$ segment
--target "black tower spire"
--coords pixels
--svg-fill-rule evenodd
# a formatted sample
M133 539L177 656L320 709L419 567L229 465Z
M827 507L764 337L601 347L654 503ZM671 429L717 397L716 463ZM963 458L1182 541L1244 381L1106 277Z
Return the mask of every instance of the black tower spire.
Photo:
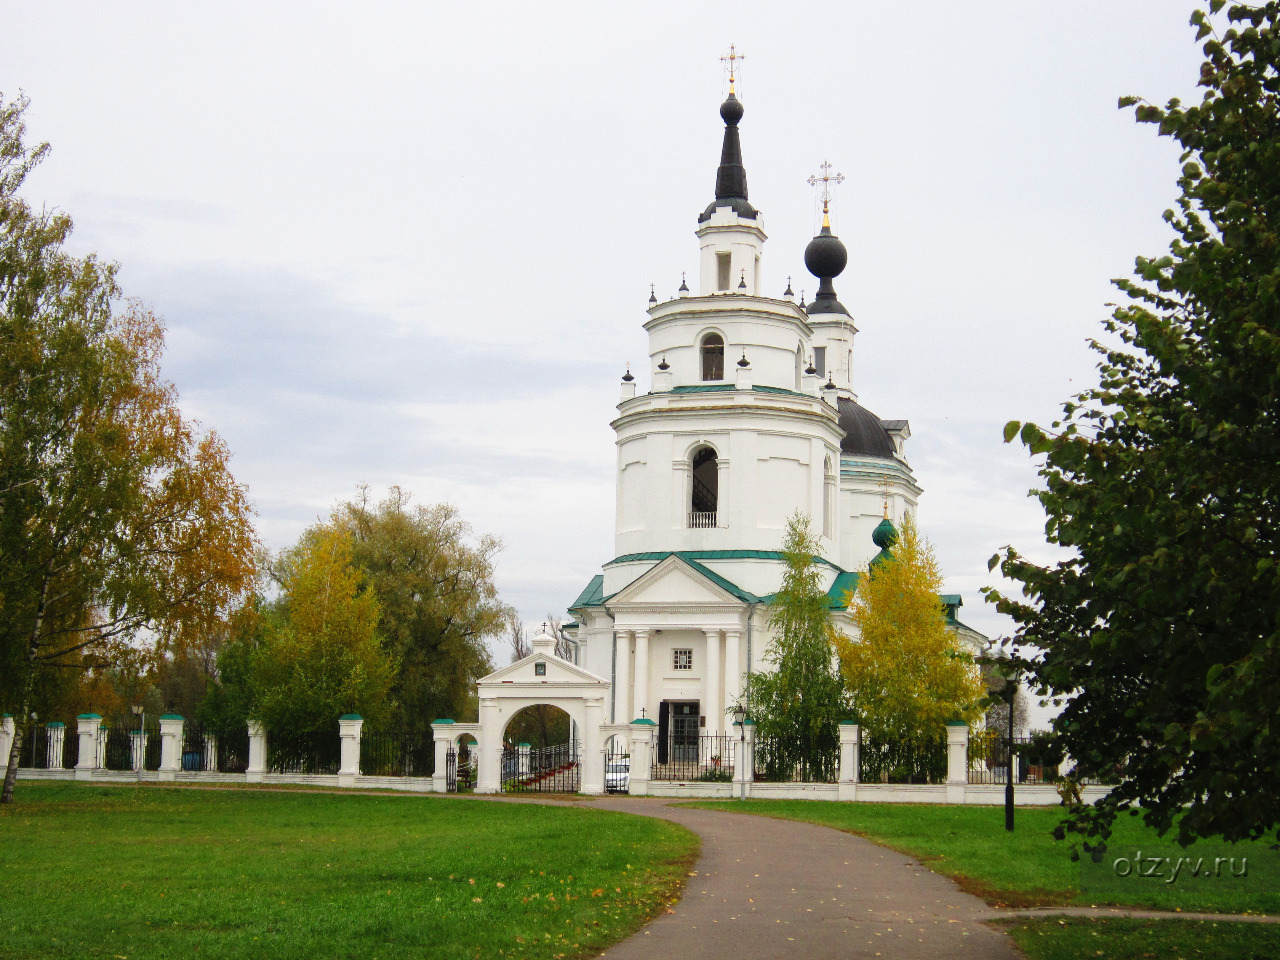
M714 213L717 207L730 206L739 217L746 219L757 219L758 213L748 200L747 181L742 155L738 126L745 110L734 93L734 64L742 58L731 46L730 60L730 90L727 98L720 107L720 114L725 124L725 128L720 163L717 171L715 199L698 218L699 223L707 221Z

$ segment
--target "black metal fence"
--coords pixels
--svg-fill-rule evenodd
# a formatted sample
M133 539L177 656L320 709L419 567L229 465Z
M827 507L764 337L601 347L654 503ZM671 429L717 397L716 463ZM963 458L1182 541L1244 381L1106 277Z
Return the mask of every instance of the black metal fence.
M795 782L836 783L839 778L839 761L840 747L838 741L810 745L804 742L800 738L757 736L754 757L754 780L761 782Z
M248 768L249 738L247 726L229 727L206 727L197 723L184 724L181 763L181 770L188 772L214 771L224 773L244 773Z
M664 742L658 742L651 770L651 780L694 782L731 782L733 778L733 749L737 738L725 734L697 735L669 733Z
M580 745L576 739L565 743L541 748L519 747L504 750L501 763L501 787L504 792L539 792L574 793L580 789L581 761Z
M137 725L123 724L104 724L100 727L99 738L102 765L105 769L119 771L136 770L135 752L142 736L143 769L154 771L160 767L162 742L158 726L148 727L142 732Z
M23 730L22 740L19 753L19 767L43 769L49 767L48 730L43 724L29 724ZM3 761L7 764L9 758L5 757Z
M922 740L888 738L884 739L865 735L860 732L860 780L867 783L934 784L945 783L947 778L947 744L945 738Z
M604 758L604 785L607 793L629 793L631 760L629 746L625 739L617 735L609 739Z
M69 727L64 729L64 738L62 748L62 765L64 769L73 769L78 765L80 741L76 730Z
M1008 779L1009 739L991 731L977 733L971 737L968 754L968 783L973 784L1005 784ZM1015 784L1053 783L1060 778L1060 765L1044 754L1044 743L1032 737L1017 737L1013 742Z
M360 772L366 776L385 776L428 777L434 775L434 742L431 732L362 732L360 743Z
M336 774L340 768L341 758L341 738L336 730L332 732L292 734L269 731L267 735L267 771L271 773L292 774Z

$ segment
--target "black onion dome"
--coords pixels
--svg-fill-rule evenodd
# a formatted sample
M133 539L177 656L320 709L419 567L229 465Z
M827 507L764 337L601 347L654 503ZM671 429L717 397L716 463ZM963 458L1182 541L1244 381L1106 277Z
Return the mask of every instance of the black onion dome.
M894 445L891 437L877 416L851 399L840 397L838 401L838 423L845 436L841 442L841 454L864 456L890 460L895 459Z
M824 227L821 232L810 241L805 250L804 261L807 269L816 277L820 279L833 278L840 275L846 267L848 259L847 250L841 240L831 233L829 227Z
M804 257L806 268L820 280L819 290L806 310L810 315L821 313L842 313L848 315L848 311L837 299L832 280L844 270L848 261L847 249L839 238L832 233L829 226L824 225L819 234L812 239L806 247Z
M717 208L727 206L732 208L737 216L744 219L757 219L758 213L748 200L747 181L742 155L738 126L745 108L731 92L721 106L720 114L725 123L721 160L717 171L715 199L698 218L699 223L709 220Z

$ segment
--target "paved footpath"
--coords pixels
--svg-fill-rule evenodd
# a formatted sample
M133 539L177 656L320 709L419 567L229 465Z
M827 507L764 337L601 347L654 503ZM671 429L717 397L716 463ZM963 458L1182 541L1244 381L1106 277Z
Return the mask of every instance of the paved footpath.
M602 954L610 960L687 960L775 958L893 958L897 960L1019 960L1022 956L1007 936L982 922L1002 915L905 855L831 828L763 817L671 806L660 800L613 798L592 802L590 806L667 819L692 830L702 838L702 852L680 902L633 936Z

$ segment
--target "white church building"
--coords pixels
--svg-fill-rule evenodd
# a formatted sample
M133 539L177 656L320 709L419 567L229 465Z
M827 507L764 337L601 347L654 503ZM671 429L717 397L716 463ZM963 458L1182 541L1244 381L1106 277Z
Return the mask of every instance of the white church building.
M658 723L660 745L668 736L725 733L748 674L767 668L769 603L785 571L780 549L788 518L798 511L808 515L820 537L821 567L835 625L851 633L846 604L858 574L884 543L883 522L914 514L922 491L905 456L911 429L906 420L884 420L860 404L854 386L856 323L837 297L833 282L846 266L847 250L831 229L824 202L824 225L805 250L805 265L821 282L812 303L798 302L789 287L777 296L761 280L766 235L761 216L749 200L738 129L744 111L731 85L720 112L725 128L714 199L696 219L699 262L695 291L682 284L677 298L662 303L651 295L648 313L649 390L627 371L615 420L617 459L615 554L568 608L575 619L565 630L577 644L579 665L610 684L603 707L605 723L626 723L642 716ZM976 649L983 638L954 619L960 596L943 596L950 624Z

